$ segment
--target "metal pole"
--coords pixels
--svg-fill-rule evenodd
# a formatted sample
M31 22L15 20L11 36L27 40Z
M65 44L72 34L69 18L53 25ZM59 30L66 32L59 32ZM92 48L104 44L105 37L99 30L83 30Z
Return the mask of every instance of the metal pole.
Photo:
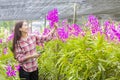
M44 29L46 26L46 14L45 17L44 22L45 20L44 25Z
M74 3L74 8L73 19L73 24L77 23L76 22L76 16L77 10L76 12L77 5L78 4Z

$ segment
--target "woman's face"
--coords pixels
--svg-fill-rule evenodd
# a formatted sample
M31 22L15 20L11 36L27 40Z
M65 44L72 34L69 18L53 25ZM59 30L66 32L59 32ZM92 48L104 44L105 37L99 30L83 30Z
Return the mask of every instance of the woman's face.
M21 32L28 33L29 27L27 22L23 22L23 24L21 28L20 29Z

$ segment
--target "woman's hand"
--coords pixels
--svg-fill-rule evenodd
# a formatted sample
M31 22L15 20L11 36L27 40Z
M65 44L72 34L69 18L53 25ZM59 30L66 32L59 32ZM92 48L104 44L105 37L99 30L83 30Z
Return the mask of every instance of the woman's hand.
M52 36L53 36L57 29L58 25L56 22L54 25L54 28L51 32Z
M37 58L41 55L36 53L31 56L33 58Z
M56 22L54 25L55 29L57 29L58 25Z
M35 53L32 55L30 55L26 57L26 60L33 58L37 58L41 55L39 54Z

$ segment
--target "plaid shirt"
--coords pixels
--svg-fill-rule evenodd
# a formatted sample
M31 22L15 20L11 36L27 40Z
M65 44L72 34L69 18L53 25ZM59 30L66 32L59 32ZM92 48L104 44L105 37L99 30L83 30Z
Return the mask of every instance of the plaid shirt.
M15 52L16 56L15 57L24 70L28 72L32 72L36 70L37 70L38 66L37 63L37 59L36 58L32 58L28 60L25 60L25 57L29 55L31 55L35 53L36 53L36 44L39 45L45 41L49 41L52 37L52 35L49 35L49 38L47 35L46 37L44 36L30 35L29 34L26 40L25 40L21 38L17 43L17 45L15 47Z

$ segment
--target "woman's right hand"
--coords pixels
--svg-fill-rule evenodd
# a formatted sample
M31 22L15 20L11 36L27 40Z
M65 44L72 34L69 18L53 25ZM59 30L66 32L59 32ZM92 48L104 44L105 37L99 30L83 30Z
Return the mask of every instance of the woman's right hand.
M32 55L32 58L37 58L41 55L36 53Z
M36 53L31 55L30 55L26 57L26 60L33 58L37 58L41 55Z

